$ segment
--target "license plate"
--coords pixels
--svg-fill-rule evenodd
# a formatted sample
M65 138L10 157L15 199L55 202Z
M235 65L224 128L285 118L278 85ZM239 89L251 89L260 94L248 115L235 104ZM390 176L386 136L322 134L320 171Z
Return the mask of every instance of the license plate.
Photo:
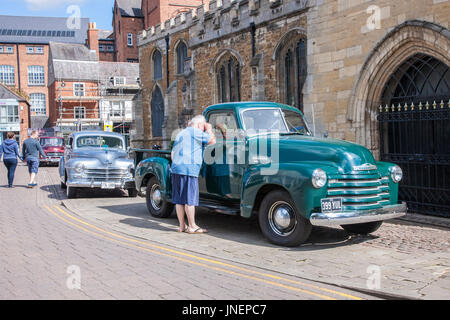
M113 182L102 182L101 187L103 189L115 189L115 183Z
M59 162L59 158L52 158L51 161L54 162Z
M325 199L321 199L321 209L323 213L330 212L337 212L342 210L342 199L340 198L327 198Z

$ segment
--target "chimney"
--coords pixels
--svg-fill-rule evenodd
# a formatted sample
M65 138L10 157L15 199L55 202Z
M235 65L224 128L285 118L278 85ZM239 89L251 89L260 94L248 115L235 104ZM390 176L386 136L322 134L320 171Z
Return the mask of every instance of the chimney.
M97 59L100 60L99 53L99 45L98 34L98 30L96 27L96 23L94 22L90 22L87 34L87 46L88 46L90 50L94 50L96 51Z

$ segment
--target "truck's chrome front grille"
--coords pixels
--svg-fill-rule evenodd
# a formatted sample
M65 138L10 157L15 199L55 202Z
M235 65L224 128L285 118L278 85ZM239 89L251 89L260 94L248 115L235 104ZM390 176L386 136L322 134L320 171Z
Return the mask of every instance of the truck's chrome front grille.
M328 185L327 198L342 198L343 210L355 210L374 209L379 208L390 203L389 182L389 176L376 179L330 179Z

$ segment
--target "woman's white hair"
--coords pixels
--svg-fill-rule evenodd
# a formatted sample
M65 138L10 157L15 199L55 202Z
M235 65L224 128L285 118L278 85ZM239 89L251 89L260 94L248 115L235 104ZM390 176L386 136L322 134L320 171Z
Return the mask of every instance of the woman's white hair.
M201 123L206 122L206 118L202 115L198 115L194 117L188 122L188 126L192 126L197 125Z

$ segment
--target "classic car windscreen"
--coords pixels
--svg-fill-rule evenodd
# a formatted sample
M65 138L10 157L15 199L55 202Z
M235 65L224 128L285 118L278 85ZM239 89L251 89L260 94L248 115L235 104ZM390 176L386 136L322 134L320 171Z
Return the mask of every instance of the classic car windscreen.
M77 146L78 148L89 147L93 147L114 148L123 148L123 144L121 139L120 138L105 136L87 136L85 137L81 137L77 139Z
M40 141L41 146L45 147L46 146L63 146L64 144L64 139L58 138L41 138Z
M258 109L254 110L246 110L242 113L245 130L266 131L277 131L281 133L285 133L289 132L284 121L282 113L280 109Z
M287 110L283 110L282 112L284 116L286 123L287 124L289 128L289 132L295 132L306 135L310 135L310 133L306 124L303 118L299 113L292 111Z

